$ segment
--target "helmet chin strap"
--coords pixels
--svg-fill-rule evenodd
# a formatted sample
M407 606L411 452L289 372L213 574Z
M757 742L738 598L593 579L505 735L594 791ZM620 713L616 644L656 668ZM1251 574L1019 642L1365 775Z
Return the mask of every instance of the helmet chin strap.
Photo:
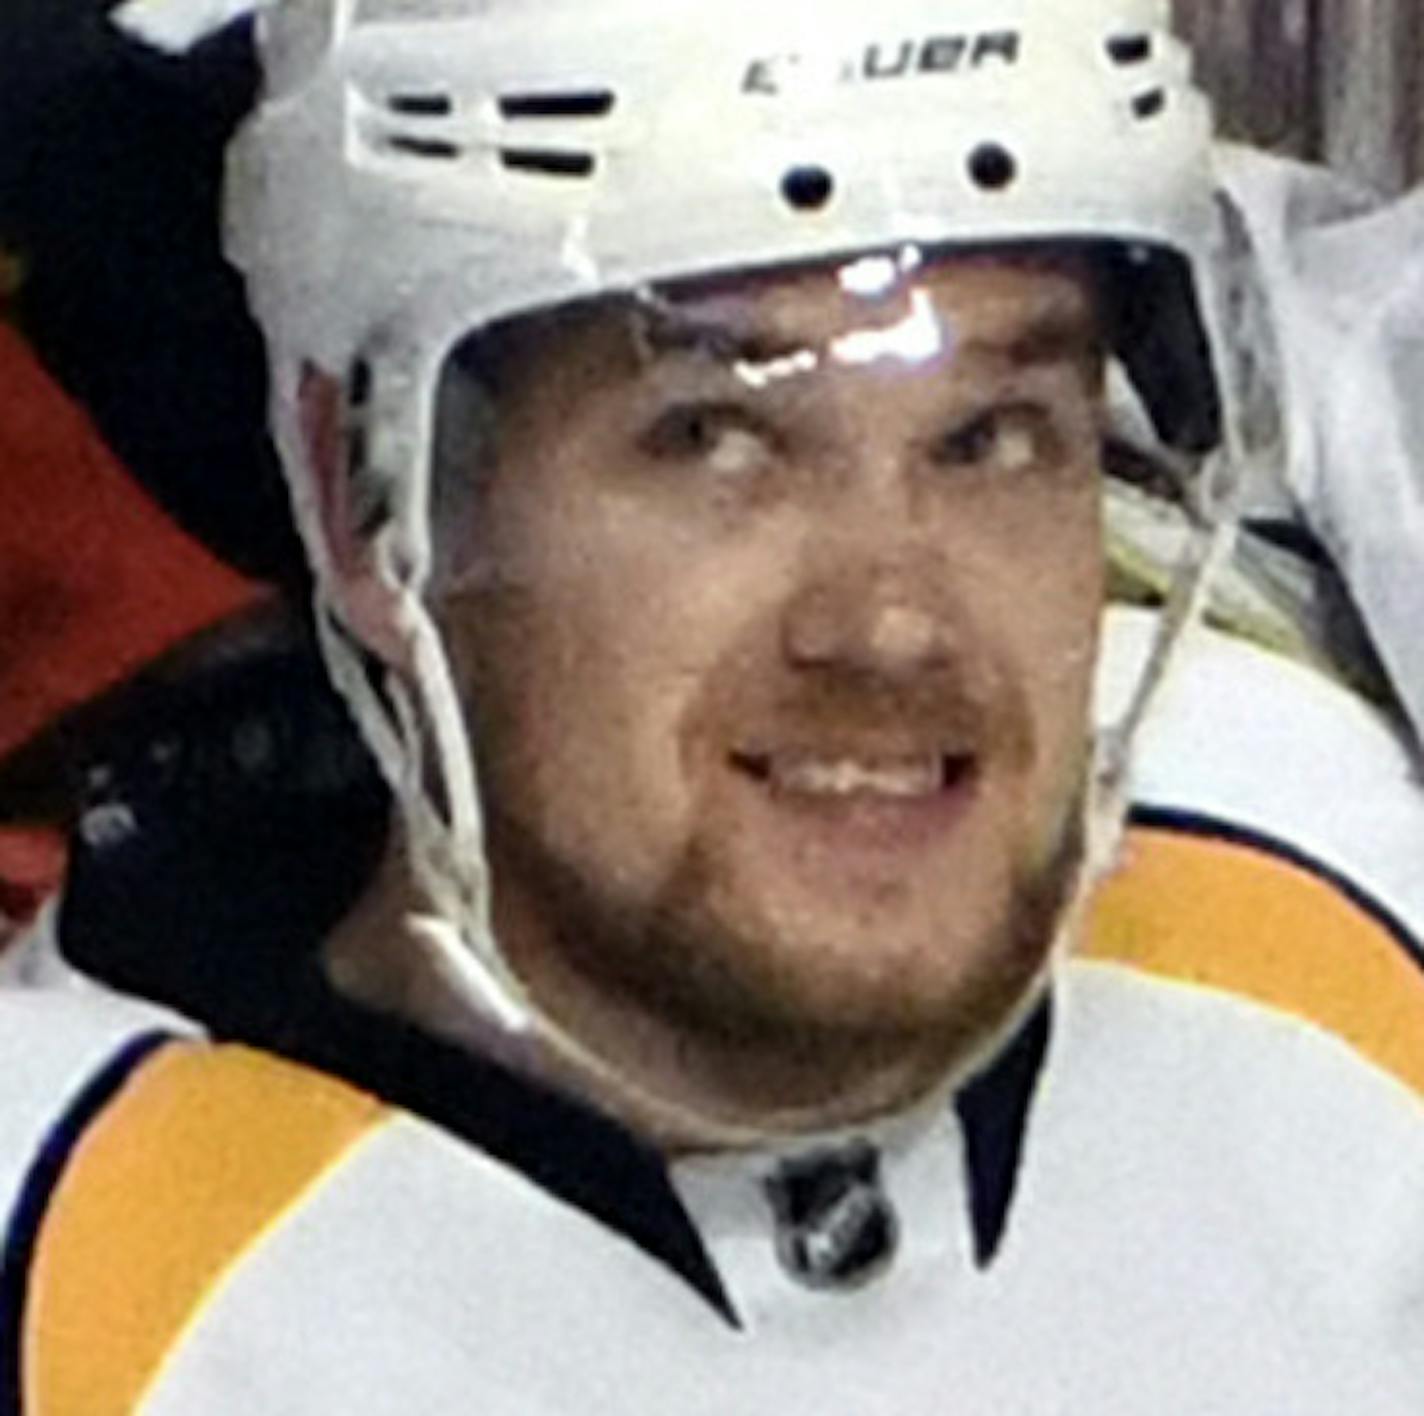
M1215 453L1199 473L1207 490L1193 514L1193 526L1172 581L1153 646L1130 701L1120 720L1099 734L1097 774L1106 819L1116 820L1109 837L1097 826L1098 841L1090 832L1090 856L1103 874L1110 867L1129 802L1131 760L1134 746L1184 645L1201 622L1219 570L1232 554L1238 532L1233 485L1226 474L1229 453Z

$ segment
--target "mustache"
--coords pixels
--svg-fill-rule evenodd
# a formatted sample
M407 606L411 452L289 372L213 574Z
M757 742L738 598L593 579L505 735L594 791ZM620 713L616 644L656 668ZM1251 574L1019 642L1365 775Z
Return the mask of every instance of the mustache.
M731 723L739 748L768 750L799 746L821 750L842 749L848 753L870 745L886 752L931 750L1022 758L1032 750L1032 732L1027 700L1020 683L1002 672L956 670L946 667L911 676L890 677L839 668L790 673L783 669L731 686L712 710L724 725Z

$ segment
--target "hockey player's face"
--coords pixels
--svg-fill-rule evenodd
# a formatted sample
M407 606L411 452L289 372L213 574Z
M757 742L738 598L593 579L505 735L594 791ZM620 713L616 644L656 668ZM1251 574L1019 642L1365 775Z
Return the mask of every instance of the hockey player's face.
M1015 1003L1040 968L1075 868L1102 583L1098 464L1101 363L1089 284L1071 267L984 259L949 261L877 292L871 279L828 270L704 290L648 308L562 317L526 349L511 339L498 378L499 448L445 613L474 724L490 824L497 921L508 951L553 1008L586 989L697 1038L936 1038L960 1048Z

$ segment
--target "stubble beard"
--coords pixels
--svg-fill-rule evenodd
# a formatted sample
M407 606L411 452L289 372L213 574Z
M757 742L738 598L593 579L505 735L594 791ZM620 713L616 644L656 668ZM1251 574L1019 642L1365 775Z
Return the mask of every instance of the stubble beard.
M709 901L716 897L717 866L706 850L691 845L652 901L630 901L544 848L542 844L507 821L491 823L497 903L500 878L517 871L523 895L537 899L541 926L535 949L558 950L560 970L677 1036L682 1051L737 1059L731 1075L754 1079L791 1065L842 1091L856 1079L901 1060L898 1104L907 1103L981 1059L1039 993L1084 868L1086 772L1046 850L1016 868L1002 905L961 959L956 976L931 1009L887 1001L879 1016L833 1017L803 1007L795 991L768 988L757 962L773 955L777 941L735 928ZM518 958L514 964L539 997L538 961Z

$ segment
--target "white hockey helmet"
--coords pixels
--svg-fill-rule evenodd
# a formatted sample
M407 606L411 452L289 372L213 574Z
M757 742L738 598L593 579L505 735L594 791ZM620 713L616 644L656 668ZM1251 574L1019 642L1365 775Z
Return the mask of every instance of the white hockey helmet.
M1208 104L1190 82L1188 53L1167 29L1167 0L727 0L715 9L681 0L276 0L259 21L266 93L230 154L227 249L245 276L272 355L275 427L311 552L331 664L397 792L439 913L444 964L477 1011L516 1032L538 1018L489 934L479 803L459 706L424 598L432 568L431 469L438 381L448 356L467 335L494 321L598 295L643 291L669 281L901 250L1046 242L1090 245L1124 272L1113 314L1113 347L1164 445L1195 457L1230 438L1229 390L1214 352L1218 302L1210 278L1217 235ZM348 394L352 483L389 622L382 646L352 644L352 570L331 557L298 422L302 370L314 366L340 379Z

